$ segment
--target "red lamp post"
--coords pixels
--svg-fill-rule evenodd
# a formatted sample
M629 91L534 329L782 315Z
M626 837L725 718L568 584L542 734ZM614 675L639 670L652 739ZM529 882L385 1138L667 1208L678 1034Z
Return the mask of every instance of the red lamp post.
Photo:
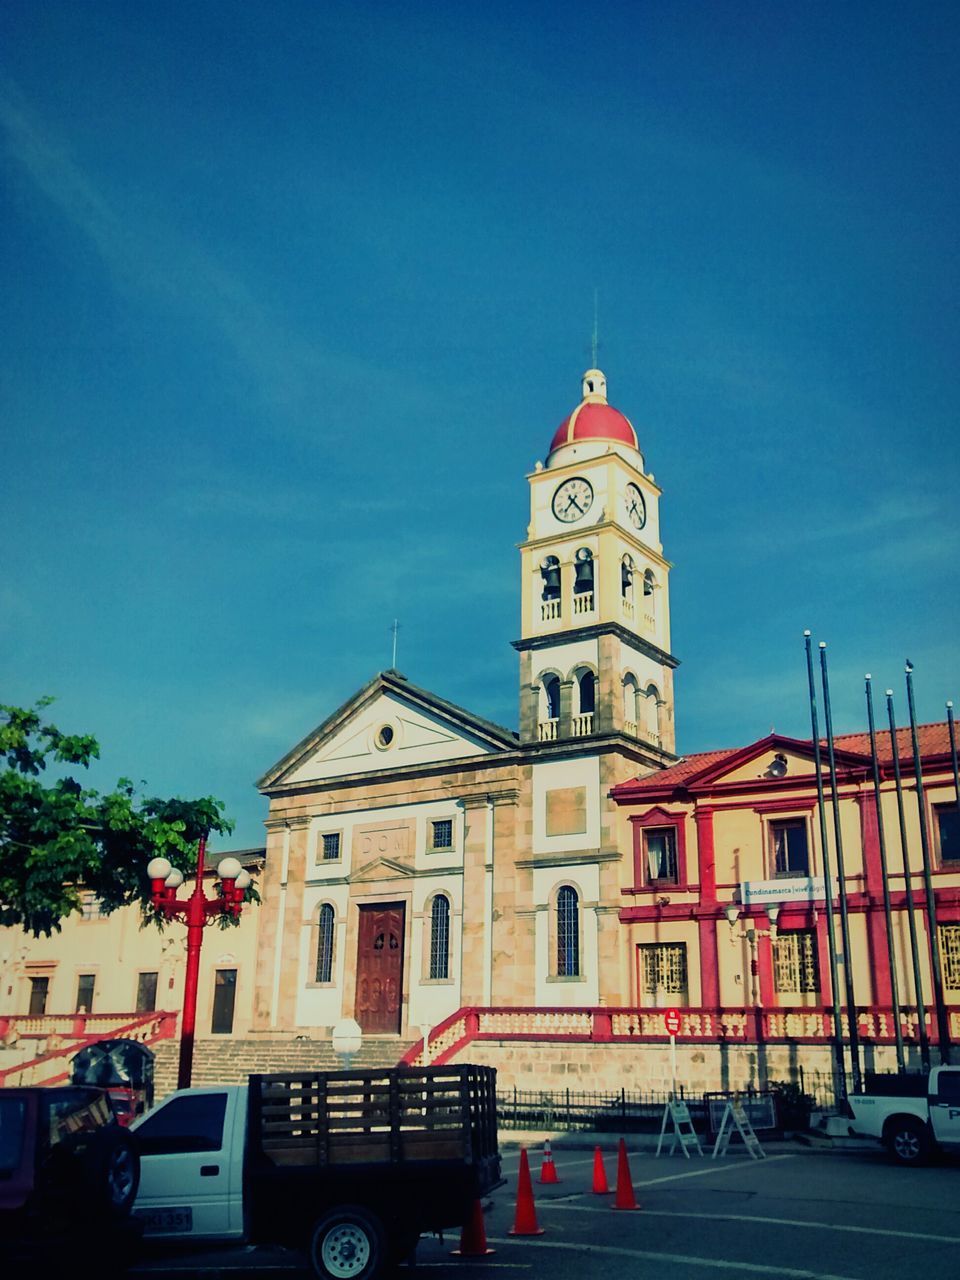
M243 895L252 879L234 857L223 858L216 869L221 883L220 896L208 899L203 886L206 837L199 840L194 892L187 899L179 899L176 892L185 877L167 859L160 857L151 860L146 870L151 882L151 899L154 906L165 918L182 920L187 925L187 960L182 1015L178 1078L177 1088L188 1088L191 1084L200 958L204 926L220 916L240 917Z

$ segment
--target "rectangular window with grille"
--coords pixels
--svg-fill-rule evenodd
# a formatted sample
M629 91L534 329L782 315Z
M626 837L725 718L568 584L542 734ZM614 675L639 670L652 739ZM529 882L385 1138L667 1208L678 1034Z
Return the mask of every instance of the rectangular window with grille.
M803 818L770 823L771 857L774 876L809 876L809 861L806 823Z
M448 850L453 848L453 823L452 819L432 821L432 838L431 849L436 850Z
M812 931L798 931L779 934L774 944L773 953L775 990L781 994L796 995L820 992L816 934Z
M664 884L678 884L678 870L676 840L676 830L673 826L643 830L643 840L649 881Z
M960 992L960 925L943 925L940 931L943 974L943 984L946 989L952 992Z
M322 847L321 852L323 861L332 861L339 860L341 855L341 837L340 833L326 833L321 836Z
M638 949L640 954L640 978L643 995L652 1003L667 997L675 998L678 1003L687 1001L687 960L685 944L641 944Z

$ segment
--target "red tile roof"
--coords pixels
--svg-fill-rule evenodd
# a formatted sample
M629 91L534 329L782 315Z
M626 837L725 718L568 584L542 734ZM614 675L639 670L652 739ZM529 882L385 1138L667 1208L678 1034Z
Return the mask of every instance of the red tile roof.
M665 787L679 787L725 759L739 756L748 747L738 747L692 754L666 769L620 784L632 793L645 790L659 790ZM922 760L945 756L950 754L949 730L946 721L918 726L917 736ZM870 758L870 733L834 735L834 749ZM901 763L912 767L913 753L910 728L898 728L897 733L897 749ZM888 730L877 733L877 752L880 765L890 765L893 758L890 743L890 734ZM826 749L826 740L821 740L822 749ZM802 740L805 746L810 746L810 740Z

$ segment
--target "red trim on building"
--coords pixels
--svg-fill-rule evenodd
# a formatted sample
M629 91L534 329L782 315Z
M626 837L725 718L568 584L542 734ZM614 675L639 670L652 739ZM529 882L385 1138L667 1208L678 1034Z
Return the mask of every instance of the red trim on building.
M708 908L716 902L716 872L713 818L713 808L706 806L698 806L695 812L697 839L700 891L700 904Z
M718 1006L720 1002L718 942L716 924L716 918L709 918L701 915L698 922L701 989L701 1003L707 1006Z
M758 971L760 999L760 1004L765 1007L771 1007L777 1005L777 995L774 988L772 941L768 933L757 937L757 956L755 961Z

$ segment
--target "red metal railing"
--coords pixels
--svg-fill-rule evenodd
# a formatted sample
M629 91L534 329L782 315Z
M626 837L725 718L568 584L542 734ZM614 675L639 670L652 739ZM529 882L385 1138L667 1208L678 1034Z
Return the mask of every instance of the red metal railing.
M172 1011L137 1014L12 1015L0 1017L0 1038L8 1043L15 1038L15 1042L32 1041L43 1044L43 1050L33 1057L0 1070L0 1087L22 1085L53 1085L69 1078L68 1061L82 1048L101 1039L123 1038L149 1044L175 1036L178 1015Z
M668 1042L663 1009L611 1008L504 1008L463 1007L442 1022L430 1034L427 1056L421 1039L400 1060L411 1065L444 1064L468 1044L476 1040L546 1042L559 1040L615 1044ZM791 1043L828 1046L833 1036L833 1013L823 1008L681 1008L681 1025L676 1037L680 1043ZM857 1009L857 1026L861 1043L895 1044L893 1014L890 1008L868 1007ZM900 1010L901 1029L905 1042L918 1041L918 1016ZM948 1010L951 1040L960 1040L960 1007ZM926 1017L927 1034L932 1044L937 1042L936 1020L928 1010ZM847 1011L840 1013L843 1036L850 1034Z

